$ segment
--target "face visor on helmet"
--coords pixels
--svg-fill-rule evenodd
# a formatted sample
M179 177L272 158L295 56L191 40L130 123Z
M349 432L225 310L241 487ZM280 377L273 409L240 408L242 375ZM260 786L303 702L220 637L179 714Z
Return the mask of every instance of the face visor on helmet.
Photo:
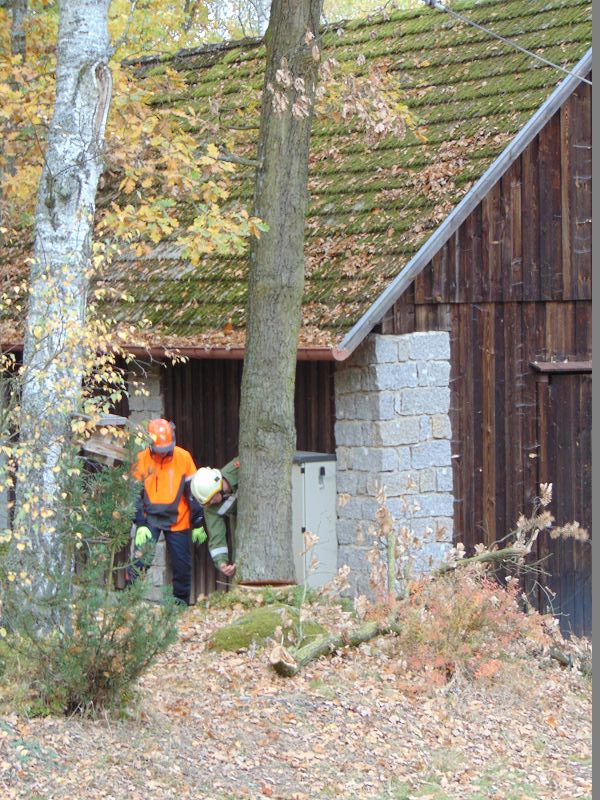
M191 480L190 490L195 499L202 505L207 505L216 494L222 491L223 483L221 472L217 469L208 467L201 467L194 475Z
M175 444L174 425L165 419L154 419L148 425L148 432L152 441L150 445L150 449L153 454L166 455L170 454L174 451Z

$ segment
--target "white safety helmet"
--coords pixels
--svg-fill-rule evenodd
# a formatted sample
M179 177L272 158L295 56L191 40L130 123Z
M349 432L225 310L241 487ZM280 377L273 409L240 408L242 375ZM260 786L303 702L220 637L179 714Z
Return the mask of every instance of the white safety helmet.
M202 467L192 476L190 489L193 496L200 504L205 505L209 502L213 496L222 490L223 484L222 474L218 469L209 467Z

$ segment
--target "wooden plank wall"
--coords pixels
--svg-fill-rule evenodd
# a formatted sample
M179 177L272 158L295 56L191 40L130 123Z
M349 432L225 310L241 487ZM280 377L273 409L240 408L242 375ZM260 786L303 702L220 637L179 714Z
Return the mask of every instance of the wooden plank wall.
M451 338L451 391L456 537L470 547L481 541L490 543L507 533L521 512L529 513L541 480L553 480L556 489L552 510L561 523L572 517L591 527L591 443L590 375L552 375L541 390L539 376L530 366L530 361L591 360L591 90L582 83L393 307L382 323L382 333L447 330ZM569 614L560 623L578 633L591 631L591 546L543 541L540 553L548 557L555 577L545 582L557 595L554 605ZM543 590L539 597L540 606L547 604Z
M191 451L198 465L222 466L238 453L240 387L243 361L208 359L191 361L163 370L163 388L166 416L176 423L177 442ZM333 362L302 361L297 363L296 378L295 406L298 449L326 453L335 453L334 420Z
M539 467L540 481L553 483L553 496L552 511L560 524L576 520L591 532L591 460L580 456L591 451L591 374L554 374L537 382L540 450ZM591 631L592 613L592 569L589 543L566 539L553 540L545 535L539 539L538 556L543 561L549 574L538 589L538 603L541 608L559 613L563 628L578 633Z
M238 453L240 389L243 363L238 360L208 360L191 360L185 364L167 367L163 373L163 390L166 417L175 422L177 442L191 452L198 466L207 465L221 467ZM335 454L333 362L315 362L305 361L297 364L295 402L297 437L297 449ZM213 567L206 545L195 548L194 578L194 595L205 594L226 587Z

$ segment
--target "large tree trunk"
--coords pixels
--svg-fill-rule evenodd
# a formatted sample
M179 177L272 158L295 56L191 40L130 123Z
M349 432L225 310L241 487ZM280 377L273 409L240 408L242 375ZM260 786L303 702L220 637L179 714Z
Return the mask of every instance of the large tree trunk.
M103 164L102 153L105 124L111 96L111 76L108 66L111 50L107 24L109 0L60 0L55 103L36 206L34 255L30 273L30 296L25 338L20 437L21 447L14 532L29 544L21 558L26 559L28 552L34 564L55 566L60 562L61 554L57 542L60 525L58 515L61 460L69 440L71 415L80 410L83 365L82 336L90 274L90 262L96 190ZM41 593L48 589L41 574L32 576Z
M266 38L267 56L262 103L254 213L269 225L269 231L251 244L246 354L242 381L240 419L240 481L236 552L241 580L291 581L294 577L291 537L291 466L295 446L294 395L296 361L304 278L304 231L307 197L309 143L318 70L318 29L322 0L273 0Z

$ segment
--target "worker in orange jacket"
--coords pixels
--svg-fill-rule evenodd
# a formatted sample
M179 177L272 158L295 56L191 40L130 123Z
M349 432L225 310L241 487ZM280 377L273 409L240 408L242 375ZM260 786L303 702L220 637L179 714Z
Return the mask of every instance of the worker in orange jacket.
M151 540L155 545L162 531L171 561L173 593L178 602L188 605L190 600L192 565L190 542L200 543L206 539L206 533L203 527L203 512L201 507L190 494L190 480L197 470L193 458L189 452L175 444L174 424L161 418L152 420L148 423L148 432L152 441L148 447L138 453L132 474L142 483L142 489L138 500L134 522L137 527L135 533L136 558L129 573L131 579L150 566L154 550L147 547Z

